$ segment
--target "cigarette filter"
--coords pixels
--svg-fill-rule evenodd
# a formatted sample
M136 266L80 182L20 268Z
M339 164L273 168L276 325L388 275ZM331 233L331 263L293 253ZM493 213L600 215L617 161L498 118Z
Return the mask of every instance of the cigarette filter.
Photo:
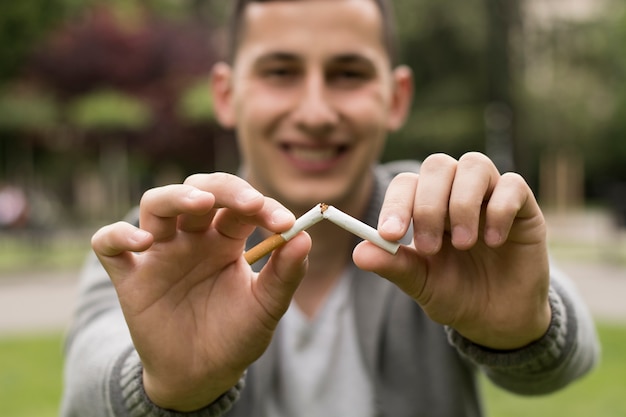
M249 250L244 253L244 257L249 265L253 264L294 237L300 232L303 231L317 223L323 219L322 210L322 205L317 205L297 219L292 227L284 233L273 235L267 238Z

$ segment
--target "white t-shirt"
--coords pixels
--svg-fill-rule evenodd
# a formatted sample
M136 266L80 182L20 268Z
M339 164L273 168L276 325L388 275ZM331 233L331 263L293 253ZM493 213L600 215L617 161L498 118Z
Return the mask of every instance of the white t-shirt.
M281 329L277 334L279 365L277 383L271 390L264 409L264 416L271 417L366 417L374 415L373 386L365 367L358 343L354 319L354 311L351 294L353 278L351 273L344 273L321 309L313 320L309 320L293 301L280 323Z

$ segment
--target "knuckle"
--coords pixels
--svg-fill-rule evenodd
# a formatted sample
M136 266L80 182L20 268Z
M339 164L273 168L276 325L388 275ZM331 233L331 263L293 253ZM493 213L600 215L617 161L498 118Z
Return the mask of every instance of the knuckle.
M207 174L192 174L185 178L185 179L182 184L186 184L189 185L201 183L203 179Z
M450 212L455 215L462 214L466 214L475 211L482 205L482 201L475 200L468 198L460 198L450 202Z
M416 173L410 172L403 172L398 174L393 178L392 183L412 183L416 182L419 177L420 176Z
M108 225L104 226L99 229L92 235L91 240L91 245L94 249L95 248L99 245L102 240L107 233L107 230L112 226Z
M415 207L414 212L414 217L421 221L432 222L433 219L440 218L444 217L443 213L448 211L444 207L428 204L420 204Z
M519 204L516 203L515 200L509 199L504 200L491 201L487 208L489 216L489 218L503 218L515 214L519 209Z
M386 194L387 198L394 198L399 199L408 195L407 189L412 190L416 188L419 176L418 174L406 172L397 175L393 178L387 190Z
M442 153L437 153L429 156L423 161L422 165L422 169L437 169L450 167L456 165L457 161L452 157L446 154Z
M413 192L416 188L419 175L415 173L404 172L395 176L392 180L385 194L385 207L394 207L405 205L407 201L411 198Z
M465 166L470 167L481 166L487 164L492 164L492 161L485 155L479 152L468 152L461 156L459 163Z
M119 231L131 225L123 221L119 221L112 224L107 225L103 226L96 231L92 236L90 241L92 248L97 251L95 252L102 251L106 246L110 246L111 242Z
M151 201L155 196L157 192L157 190L153 188L144 192L140 200L140 206L144 206L147 202Z
M508 173L504 173L501 177L501 180L505 181L505 182L517 187L523 188L527 188L527 183L525 179L519 174L514 172L506 172Z
M140 207L145 207L152 204L153 205L157 203L162 200L164 196L168 195L168 193L175 189L176 185L166 185L163 186L152 188L144 192L140 200Z
M212 173L201 173L193 174L189 176L185 179L183 183L188 185L192 185L200 188L204 185L210 183L214 183L231 182L238 179L235 175L223 172L216 172Z

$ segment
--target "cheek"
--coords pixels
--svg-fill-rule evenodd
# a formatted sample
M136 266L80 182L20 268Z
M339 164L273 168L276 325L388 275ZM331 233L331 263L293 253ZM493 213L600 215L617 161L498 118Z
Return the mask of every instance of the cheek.
M238 98L235 109L237 120L236 128L239 150L242 162L255 172L257 177L263 172L271 171L275 166L266 162L275 158L275 147L272 140L275 136L281 121L288 110L286 104L288 99L281 99L280 95L269 93L259 88L245 90Z
M359 138L356 144L360 152L363 156L365 163L374 162L381 156L382 149L384 146L387 135L386 121L386 117L382 109L378 108L368 108L359 113L360 123L355 123L353 129L355 136Z
M378 136L381 132L386 132L387 118L389 114L389 101L387 96L382 92L380 88L370 88L364 90L345 95L339 98L338 102L342 109L342 113L346 116L346 119L351 120L353 124L361 130L370 134Z
M238 92L236 100L236 109L238 120L244 120L248 123L263 124L272 123L274 119L288 111L291 102L291 98L288 92L269 88L262 85L252 83L248 88L243 89Z
M377 90L363 96L358 100L352 100L351 105L346 107L346 111L349 115L347 118L352 121L353 129L360 140L359 146L363 156L363 163L368 164L375 162L380 158L387 134L387 121L389 114L386 96Z

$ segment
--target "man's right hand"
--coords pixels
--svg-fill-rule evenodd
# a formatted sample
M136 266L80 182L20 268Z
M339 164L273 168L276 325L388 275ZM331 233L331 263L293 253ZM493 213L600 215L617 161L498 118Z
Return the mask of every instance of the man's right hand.
M93 249L109 275L115 287L136 348L143 364L144 387L149 398L160 407L180 411L192 411L207 405L237 383L245 369L266 350L279 320L286 310L306 268L306 258L312 244L308 235L302 233L277 250L259 274L254 273L242 256L246 240L257 225L275 233L287 230L295 220L293 214L274 200L263 196L243 180L228 174L195 174L183 183L152 189L145 193L140 205L140 228L121 222L103 227L92 238Z

